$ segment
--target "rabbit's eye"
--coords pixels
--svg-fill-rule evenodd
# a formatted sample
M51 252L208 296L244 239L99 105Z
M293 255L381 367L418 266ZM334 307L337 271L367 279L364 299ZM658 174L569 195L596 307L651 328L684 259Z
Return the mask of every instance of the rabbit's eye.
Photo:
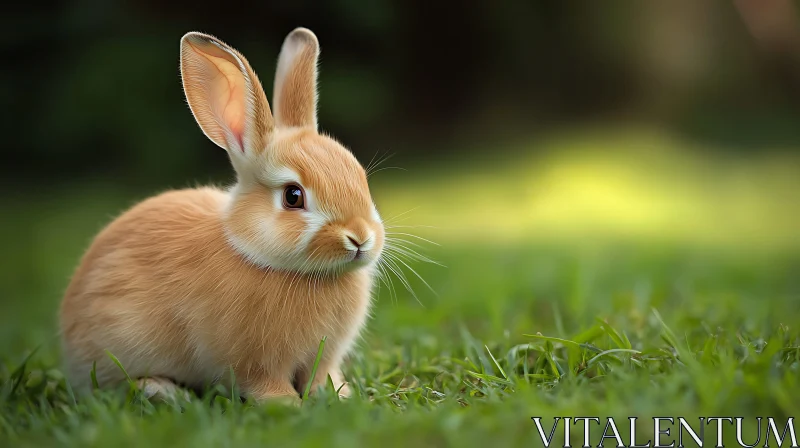
M296 185L290 185L285 188L284 193L283 204L285 208L290 209L300 209L304 208L304 196L302 188Z

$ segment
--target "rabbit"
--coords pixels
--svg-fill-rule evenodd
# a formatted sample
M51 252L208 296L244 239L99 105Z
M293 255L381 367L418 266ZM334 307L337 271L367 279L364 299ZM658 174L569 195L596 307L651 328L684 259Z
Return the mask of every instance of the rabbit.
M370 193L366 173L354 155L334 139L317 131L317 84L318 40L310 30L298 27L285 38L279 55L271 109L260 82L244 56L215 37L193 31L183 36L180 45L180 73L188 105L201 130L212 142L226 150L237 177L235 184L227 190L209 187L168 191L134 205L99 232L84 255L64 294L59 316L65 362L70 382L78 392L92 389L91 369L96 362L96 379L101 389L127 380L124 372L112 362L106 351L115 355L128 373L144 390L169 393L181 386L198 389L216 383L228 385L231 371L244 396L256 401L275 400L298 404L301 391L310 380L313 390L326 384L329 375L342 397L351 393L339 367L365 326L386 231ZM315 378L310 378L321 338L328 337Z

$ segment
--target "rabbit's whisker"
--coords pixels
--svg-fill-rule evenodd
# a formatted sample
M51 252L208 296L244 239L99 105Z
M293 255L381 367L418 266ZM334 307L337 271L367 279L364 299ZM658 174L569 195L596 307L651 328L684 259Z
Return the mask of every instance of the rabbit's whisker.
M437 246L441 246L440 244L425 238L413 234L401 232L386 232L386 235L389 236L398 235L411 237Z
M410 209L406 211L393 216L392 217L387 219L383 222L384 226L386 226L400 217L408 214L409 213L414 211L419 208L419 206Z
M433 294L439 296L436 292L430 285L418 272L405 262L399 257L395 255L390 253L390 257L393 257L396 261L400 263L412 272L416 277L420 279Z

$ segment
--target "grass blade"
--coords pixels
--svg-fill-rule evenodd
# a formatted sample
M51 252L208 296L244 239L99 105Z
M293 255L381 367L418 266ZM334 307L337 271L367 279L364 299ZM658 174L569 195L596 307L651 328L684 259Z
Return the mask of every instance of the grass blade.
M41 347L39 346L34 349L12 373L10 377L13 381L13 385L8 394L7 397L11 397L16 391L25 375L24 375L29 361L39 349Z
M230 394L231 403L235 403L239 401L236 396L235 388L236 384L235 379L235 374L233 368L233 366L230 366L229 368L231 387L230 392L231 396Z
M540 335L525 334L522 336L534 338L546 341L555 342L560 343L566 346L572 346L578 348L582 345L578 343L570 340L561 338L544 336Z
M597 362L604 356L615 353L623 353L640 354L639 350L627 349L612 349L601 352L588 361L587 366L590 366Z
M505 372L499 364L489 349L488 346L484 345L491 359L503 377L503 378L507 380L509 379Z
M90 374L92 386L93 390L97 390L99 389L99 385L96 374L96 361L93 361L92 370L91 368Z
M312 384L315 378L318 367L321 360L327 337L324 335L320 342L317 355L315 360L309 380L305 387L303 395L303 400L307 400L309 396L311 390Z
M110 359L116 364L123 373L129 383L129 384L134 385L133 381L124 367L117 357L107 350L105 350L105 352ZM95 379L96 381L96 377L95 375Z

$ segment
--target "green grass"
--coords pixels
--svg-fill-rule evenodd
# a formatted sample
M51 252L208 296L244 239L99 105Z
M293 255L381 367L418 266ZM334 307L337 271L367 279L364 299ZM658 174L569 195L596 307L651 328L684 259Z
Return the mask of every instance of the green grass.
M6 352L0 397L0 433L10 444L37 446L54 443L88 446L124 445L237 446L244 444L274 444L282 446L350 445L528 445L540 442L530 417L579 416L794 416L800 411L800 334L795 326L800 316L800 280L795 276L798 259L790 255L737 258L728 254L609 245L592 249L536 246L439 250L436 254L449 268L430 267L423 270L439 296L419 293L424 307L406 295L393 302L384 288L363 344L346 366L356 397L340 403L330 391L307 400L300 409L271 406L256 407L230 400L231 391L217 391L178 406L150 403L127 391L101 393L76 403L57 368L57 343L51 337L26 361L23 346ZM5 315L4 324L21 333L36 327L52 328L51 322ZM37 303L55 313L57 297Z
M0 446L358 446L542 446L532 417L541 416L547 432L554 417L755 416L785 418L800 415L800 246L797 238L796 165L776 163L778 172L764 164L709 171L709 165L646 163L647 171L609 158L593 165L576 155L563 164L534 164L537 175L523 177L524 165L513 166L514 175L486 168L459 171L450 178L423 175L420 182L387 181L377 189L387 217L427 203L403 224L432 224L439 229L413 229L444 244L426 248L425 253L448 267L414 265L436 293L410 275L418 301L395 280L396 296L383 286L362 342L344 368L355 396L341 402L331 387L305 400L301 408L241 403L236 390L216 389L183 403L150 403L129 383L76 401L61 373L56 321L59 301L75 263L95 232L134 198L147 195L108 188L104 183L3 199L2 210L14 218L0 221L3 249L0 270ZM494 187L507 184L527 195L524 204L515 207L493 202ZM573 427L573 447L582 445L582 429ZM641 442L652 436L653 428L645 424L640 433ZM706 428L708 447L714 442L714 428ZM596 447L602 427L591 434ZM750 444L753 427L744 427ZM734 428L726 426L726 444ZM430 191L440 194L431 204Z

